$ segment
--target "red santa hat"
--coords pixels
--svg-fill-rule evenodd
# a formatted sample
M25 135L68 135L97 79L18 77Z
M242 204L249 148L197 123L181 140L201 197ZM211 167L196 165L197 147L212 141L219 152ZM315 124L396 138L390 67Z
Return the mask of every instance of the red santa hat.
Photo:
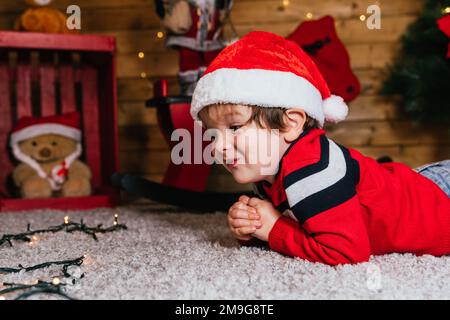
M224 103L254 105L261 107L302 108L310 117L316 119L322 127L325 121L338 122L346 118L348 111L348 107L342 98L331 94L327 84L317 67L311 59L297 44L282 37L268 32L255 31L248 34L238 41L224 49L209 66L198 82L193 95L191 107L191 116L198 121L198 112L207 105Z
M24 117L18 120L11 133L10 140L10 145L14 155L17 159L27 164L35 170L41 178L48 179L51 185L53 190L59 190L61 184L65 181L68 169L74 160L80 156L82 150L81 145L80 114L76 112L72 112L58 116L50 116L37 118L31 117ZM54 167L51 176L48 176L42 169L37 161L22 152L19 145L22 141L46 134L53 134L62 136L78 141L76 150L62 161L62 163Z

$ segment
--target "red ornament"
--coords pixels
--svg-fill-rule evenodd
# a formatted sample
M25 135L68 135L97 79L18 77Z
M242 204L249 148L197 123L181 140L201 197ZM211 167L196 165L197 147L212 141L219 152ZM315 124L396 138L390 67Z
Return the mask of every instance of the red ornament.
M350 101L356 98L360 92L360 84L358 78L352 73L348 52L336 34L334 18L330 16L326 16L320 19L305 21L300 24L286 39L296 42L311 58L315 63L328 84L331 92L336 95L341 97L346 101Z
M449 37L450 37L450 14L449 14L437 20L437 23L440 30ZM447 58L450 58L450 42L448 46Z

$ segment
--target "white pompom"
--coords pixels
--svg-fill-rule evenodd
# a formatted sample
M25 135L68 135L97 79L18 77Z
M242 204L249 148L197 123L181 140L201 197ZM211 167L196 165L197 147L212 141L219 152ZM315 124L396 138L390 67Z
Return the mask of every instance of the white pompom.
M345 119L348 113L348 107L343 98L335 95L331 95L331 96L323 101L323 108L325 119L328 122L336 123L341 121Z

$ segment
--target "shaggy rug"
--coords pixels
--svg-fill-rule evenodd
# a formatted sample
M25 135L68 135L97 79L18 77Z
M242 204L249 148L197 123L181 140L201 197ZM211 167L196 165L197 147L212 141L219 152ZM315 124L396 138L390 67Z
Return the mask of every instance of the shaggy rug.
M64 287L64 291L71 297L79 299L329 299L450 299L450 257L416 256L409 254L394 254L372 257L368 263L332 267L287 257L263 248L239 247L228 231L225 213L195 214L159 204L150 205L122 207L118 209L120 222L127 225L128 229L98 235L98 242L87 234L59 232L54 234L42 234L31 244L14 241L12 248L6 243L0 246L0 267L16 267L20 264L27 267L50 261L73 259L86 254L86 258L78 273L85 273L83 277ZM112 225L115 210L106 209L84 212L67 212L46 210L15 213L0 213L0 235L25 232L29 222L32 229L45 228L63 223L64 216L69 215L71 221L79 222L82 217L86 225L95 226L101 223L105 226ZM5 289L2 282L31 283L36 280L52 281L52 277L61 275L61 266L52 266L44 269L10 274L0 273L0 290ZM18 296L18 291L0 296L10 300ZM31 299L60 298L44 295L31 296Z

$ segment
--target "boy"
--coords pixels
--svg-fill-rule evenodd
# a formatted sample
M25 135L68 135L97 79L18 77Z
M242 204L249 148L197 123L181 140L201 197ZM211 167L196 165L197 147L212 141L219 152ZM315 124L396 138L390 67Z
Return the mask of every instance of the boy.
M371 254L383 254L393 252L410 252L418 255L429 254L438 256L450 253L450 198L444 191L450 183L449 162L437 163L430 179L399 163L378 163L355 150L343 147L328 139L322 129L324 121L337 122L346 118L347 107L341 98L331 95L326 83L311 59L295 44L271 33L263 32L252 32L221 52L208 68L195 89L191 109L192 118L201 121L206 128L213 128L219 132L213 144L215 156L222 159L237 182L244 183L255 183L257 194L267 200L242 196L229 210L228 220L232 233L243 244L258 241L268 242L270 248L283 254L332 265L367 261ZM243 143L254 129L264 129L267 135L252 141L255 145L269 138L278 142L271 145L271 154L279 154L267 167L259 163L251 163L249 148Z

